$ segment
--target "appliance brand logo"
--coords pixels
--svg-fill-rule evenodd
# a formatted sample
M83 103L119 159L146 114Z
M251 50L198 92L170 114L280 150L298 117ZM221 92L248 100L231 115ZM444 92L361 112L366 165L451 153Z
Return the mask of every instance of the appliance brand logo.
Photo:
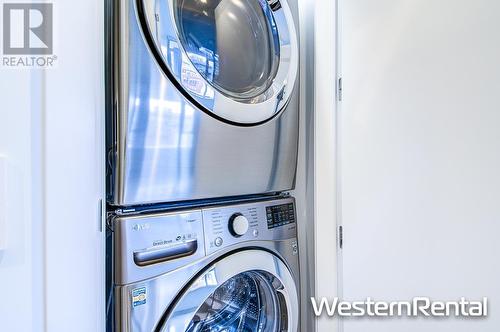
M150 225L149 223L145 223L143 224L136 224L133 226L133 230L137 231L148 230L150 229Z
M3 21L3 48L2 67L15 67L46 68L53 67L57 56L53 54L54 47L53 38L53 3L4 3L2 15Z

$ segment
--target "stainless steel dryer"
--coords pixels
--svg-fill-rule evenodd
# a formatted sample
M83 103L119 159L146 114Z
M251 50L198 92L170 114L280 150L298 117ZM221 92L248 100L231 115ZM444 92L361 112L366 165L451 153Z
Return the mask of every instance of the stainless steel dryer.
M108 124L109 172L108 203L122 206L268 193L285 191L294 188L298 138L298 71L297 0L110 0L108 11L110 17L108 67Z
M218 332L229 331L240 332L297 332L299 324L299 272L294 201L292 197L234 205L229 205L150 215L117 217L114 222L115 272L115 331Z

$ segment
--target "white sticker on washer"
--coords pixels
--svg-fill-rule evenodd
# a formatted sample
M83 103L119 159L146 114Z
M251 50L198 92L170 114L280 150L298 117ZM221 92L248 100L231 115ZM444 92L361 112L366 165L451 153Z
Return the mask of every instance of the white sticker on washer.
M134 289L132 292L132 299L133 307L134 307L145 304L146 302L147 296L146 291L146 287L142 287L140 288Z

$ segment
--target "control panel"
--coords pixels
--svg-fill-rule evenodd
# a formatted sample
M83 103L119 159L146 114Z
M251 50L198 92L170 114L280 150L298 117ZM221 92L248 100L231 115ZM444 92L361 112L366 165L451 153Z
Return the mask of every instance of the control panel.
M165 212L117 217L114 222L114 228L115 272L115 284L124 284L143 279L173 270L230 246L249 241L278 241L296 238L296 219L294 199L290 197L240 204L226 205L172 212Z
M269 240L282 240L296 237L296 227L295 206L293 197L274 200L202 209L205 238L205 246L207 255L220 249L240 242L256 240L264 241Z
M295 222L295 212L293 203L287 203L283 204L270 206L266 206L266 212L267 222L268 228L273 228L283 226Z

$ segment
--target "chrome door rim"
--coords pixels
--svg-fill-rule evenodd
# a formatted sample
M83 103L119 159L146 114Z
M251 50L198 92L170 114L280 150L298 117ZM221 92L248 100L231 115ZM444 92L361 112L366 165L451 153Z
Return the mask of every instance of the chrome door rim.
M219 287L232 278L242 273L256 271L261 271L269 273L280 281L283 286L281 290L276 290L285 300L287 311L287 320L288 331L293 332L297 331L298 327L299 303L296 285L291 272L282 260L276 256L266 251L253 249L236 252L222 259L213 264L200 275L185 287L185 291L179 295L177 299L166 313L164 321L160 323L156 330L158 331L167 332L173 328L180 331L185 331L192 318L196 313L199 308ZM190 313L189 319L173 321L172 317L177 308L184 308L189 306L188 303L198 303L195 310ZM205 287L204 296L200 296L200 291L192 286L204 280L206 276L213 272L216 276L215 283Z
M209 114L231 123L243 125L254 125L263 123L271 119L283 110L290 98L293 91L298 71L298 52L297 39L293 16L286 0L274 0L270 1L274 19L277 25L280 48L280 55L277 73L270 87L257 97L244 100L236 100L217 90L198 73L182 44L175 19L173 2L168 0L136 0L139 12L139 20L143 19L142 29L146 39L151 39L150 48L158 60L163 62L159 65L168 77L175 79L177 86L186 97ZM176 44L183 57L188 59L184 64L189 67L190 72L196 72L206 85L205 93L201 95L189 91L189 87L180 74L172 70L167 60L170 44ZM163 7L161 2L168 2L168 8ZM157 24L158 19L161 23Z

